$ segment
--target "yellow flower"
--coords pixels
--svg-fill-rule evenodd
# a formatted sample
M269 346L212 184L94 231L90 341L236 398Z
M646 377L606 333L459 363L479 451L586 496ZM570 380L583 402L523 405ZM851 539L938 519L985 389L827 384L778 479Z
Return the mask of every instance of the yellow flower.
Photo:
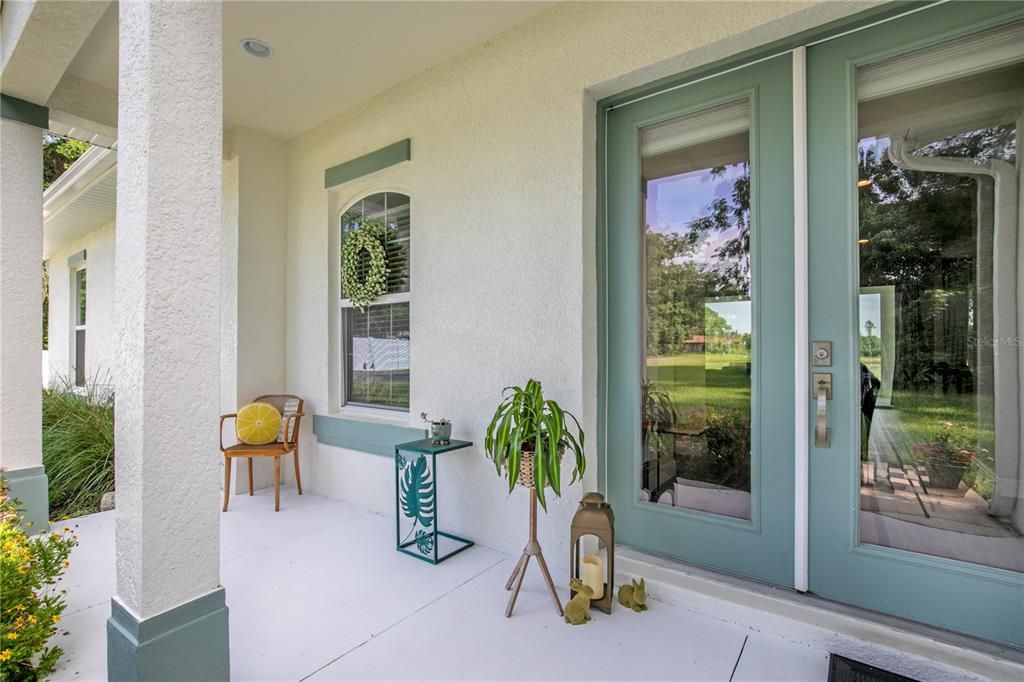
M63 563L64 568L69 568L70 566L70 562L66 560Z
M18 637L18 633L14 632L9 632L6 636L7 639L12 640L16 640Z
M58 615L53 615L52 618L53 623L58 623L60 620L60 616Z
M12 655L10 650L4 650L0 651L0 661L6 661L10 659Z
M33 615L29 614L31 615L28 615L27 619L30 624L35 624L37 621L37 617Z

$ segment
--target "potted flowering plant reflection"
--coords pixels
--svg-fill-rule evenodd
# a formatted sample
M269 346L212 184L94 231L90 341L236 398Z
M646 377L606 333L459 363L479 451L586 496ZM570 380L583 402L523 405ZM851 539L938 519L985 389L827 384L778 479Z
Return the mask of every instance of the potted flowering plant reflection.
M978 457L968 425L946 421L939 424L939 428L931 440L917 443L914 447L916 459L922 464L928 473L930 485L935 488L944 489L954 489L958 488L971 464Z

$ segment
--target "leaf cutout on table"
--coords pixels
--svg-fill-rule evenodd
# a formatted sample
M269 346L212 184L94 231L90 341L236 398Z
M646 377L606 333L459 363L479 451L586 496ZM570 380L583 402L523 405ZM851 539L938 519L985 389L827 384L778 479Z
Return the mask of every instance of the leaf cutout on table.
M400 487L400 506L405 516L419 522L424 527L432 526L435 510L434 488L431 474L427 466L426 457L421 457L404 469Z
M415 535L417 548L422 554L426 555L431 553L433 549L434 541L433 535L423 530L417 530Z

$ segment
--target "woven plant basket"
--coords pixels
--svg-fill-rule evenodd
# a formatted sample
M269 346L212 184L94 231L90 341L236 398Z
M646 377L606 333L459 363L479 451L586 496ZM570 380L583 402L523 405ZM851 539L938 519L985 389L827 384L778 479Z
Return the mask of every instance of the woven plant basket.
M523 450L518 481L518 485L529 488L533 486L534 474L534 452ZM559 460L564 455L565 447L563 446L559 448ZM549 483L544 487L551 487Z

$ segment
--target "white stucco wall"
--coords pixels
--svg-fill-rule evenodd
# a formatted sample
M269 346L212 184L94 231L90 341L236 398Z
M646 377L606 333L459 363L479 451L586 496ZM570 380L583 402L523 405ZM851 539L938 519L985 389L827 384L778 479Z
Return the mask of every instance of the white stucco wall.
M221 413L231 413L260 395L285 392L285 272L286 232L285 228L286 160L285 144L270 137L238 126L226 133L224 142L221 273L222 280L221 359ZM264 487L272 484L272 461L256 460L254 468L255 486ZM247 491L247 477L244 466L235 467L233 491ZM225 428L225 443L235 442L230 423Z
M323 189L323 170L407 137L412 139L412 162L358 181L368 190L401 183L412 196L412 361L411 416L426 411L454 419L454 437L476 441L476 447L445 460L440 473L440 516L446 529L514 554L526 540L527 498L522 490L507 500L504 485L482 453L482 436L504 386L540 378L548 395L581 417L588 434L587 490L596 488L596 323L594 233L596 192L594 99L734 53L863 8L846 3L816 7L798 14L808 3L737 2L733 3L567 3L554 8L396 86L288 144L288 387L308 399L310 413L330 411L329 342L328 327L331 202L358 192L347 184L330 193ZM318 492L351 500L386 514L393 514L393 464L388 458L323 446L305 448L305 484ZM576 485L541 518L541 542L560 577L567 562L568 525L584 486ZM304 441L315 442L307 426Z
M74 331L73 302L73 281L67 259L81 251L86 250L87 288L86 351L86 378L89 383L112 385L114 381L115 348L114 317L114 266L115 232L114 223L110 223L75 242L49 257L49 312L48 325L50 380L73 379L72 362L72 343Z

